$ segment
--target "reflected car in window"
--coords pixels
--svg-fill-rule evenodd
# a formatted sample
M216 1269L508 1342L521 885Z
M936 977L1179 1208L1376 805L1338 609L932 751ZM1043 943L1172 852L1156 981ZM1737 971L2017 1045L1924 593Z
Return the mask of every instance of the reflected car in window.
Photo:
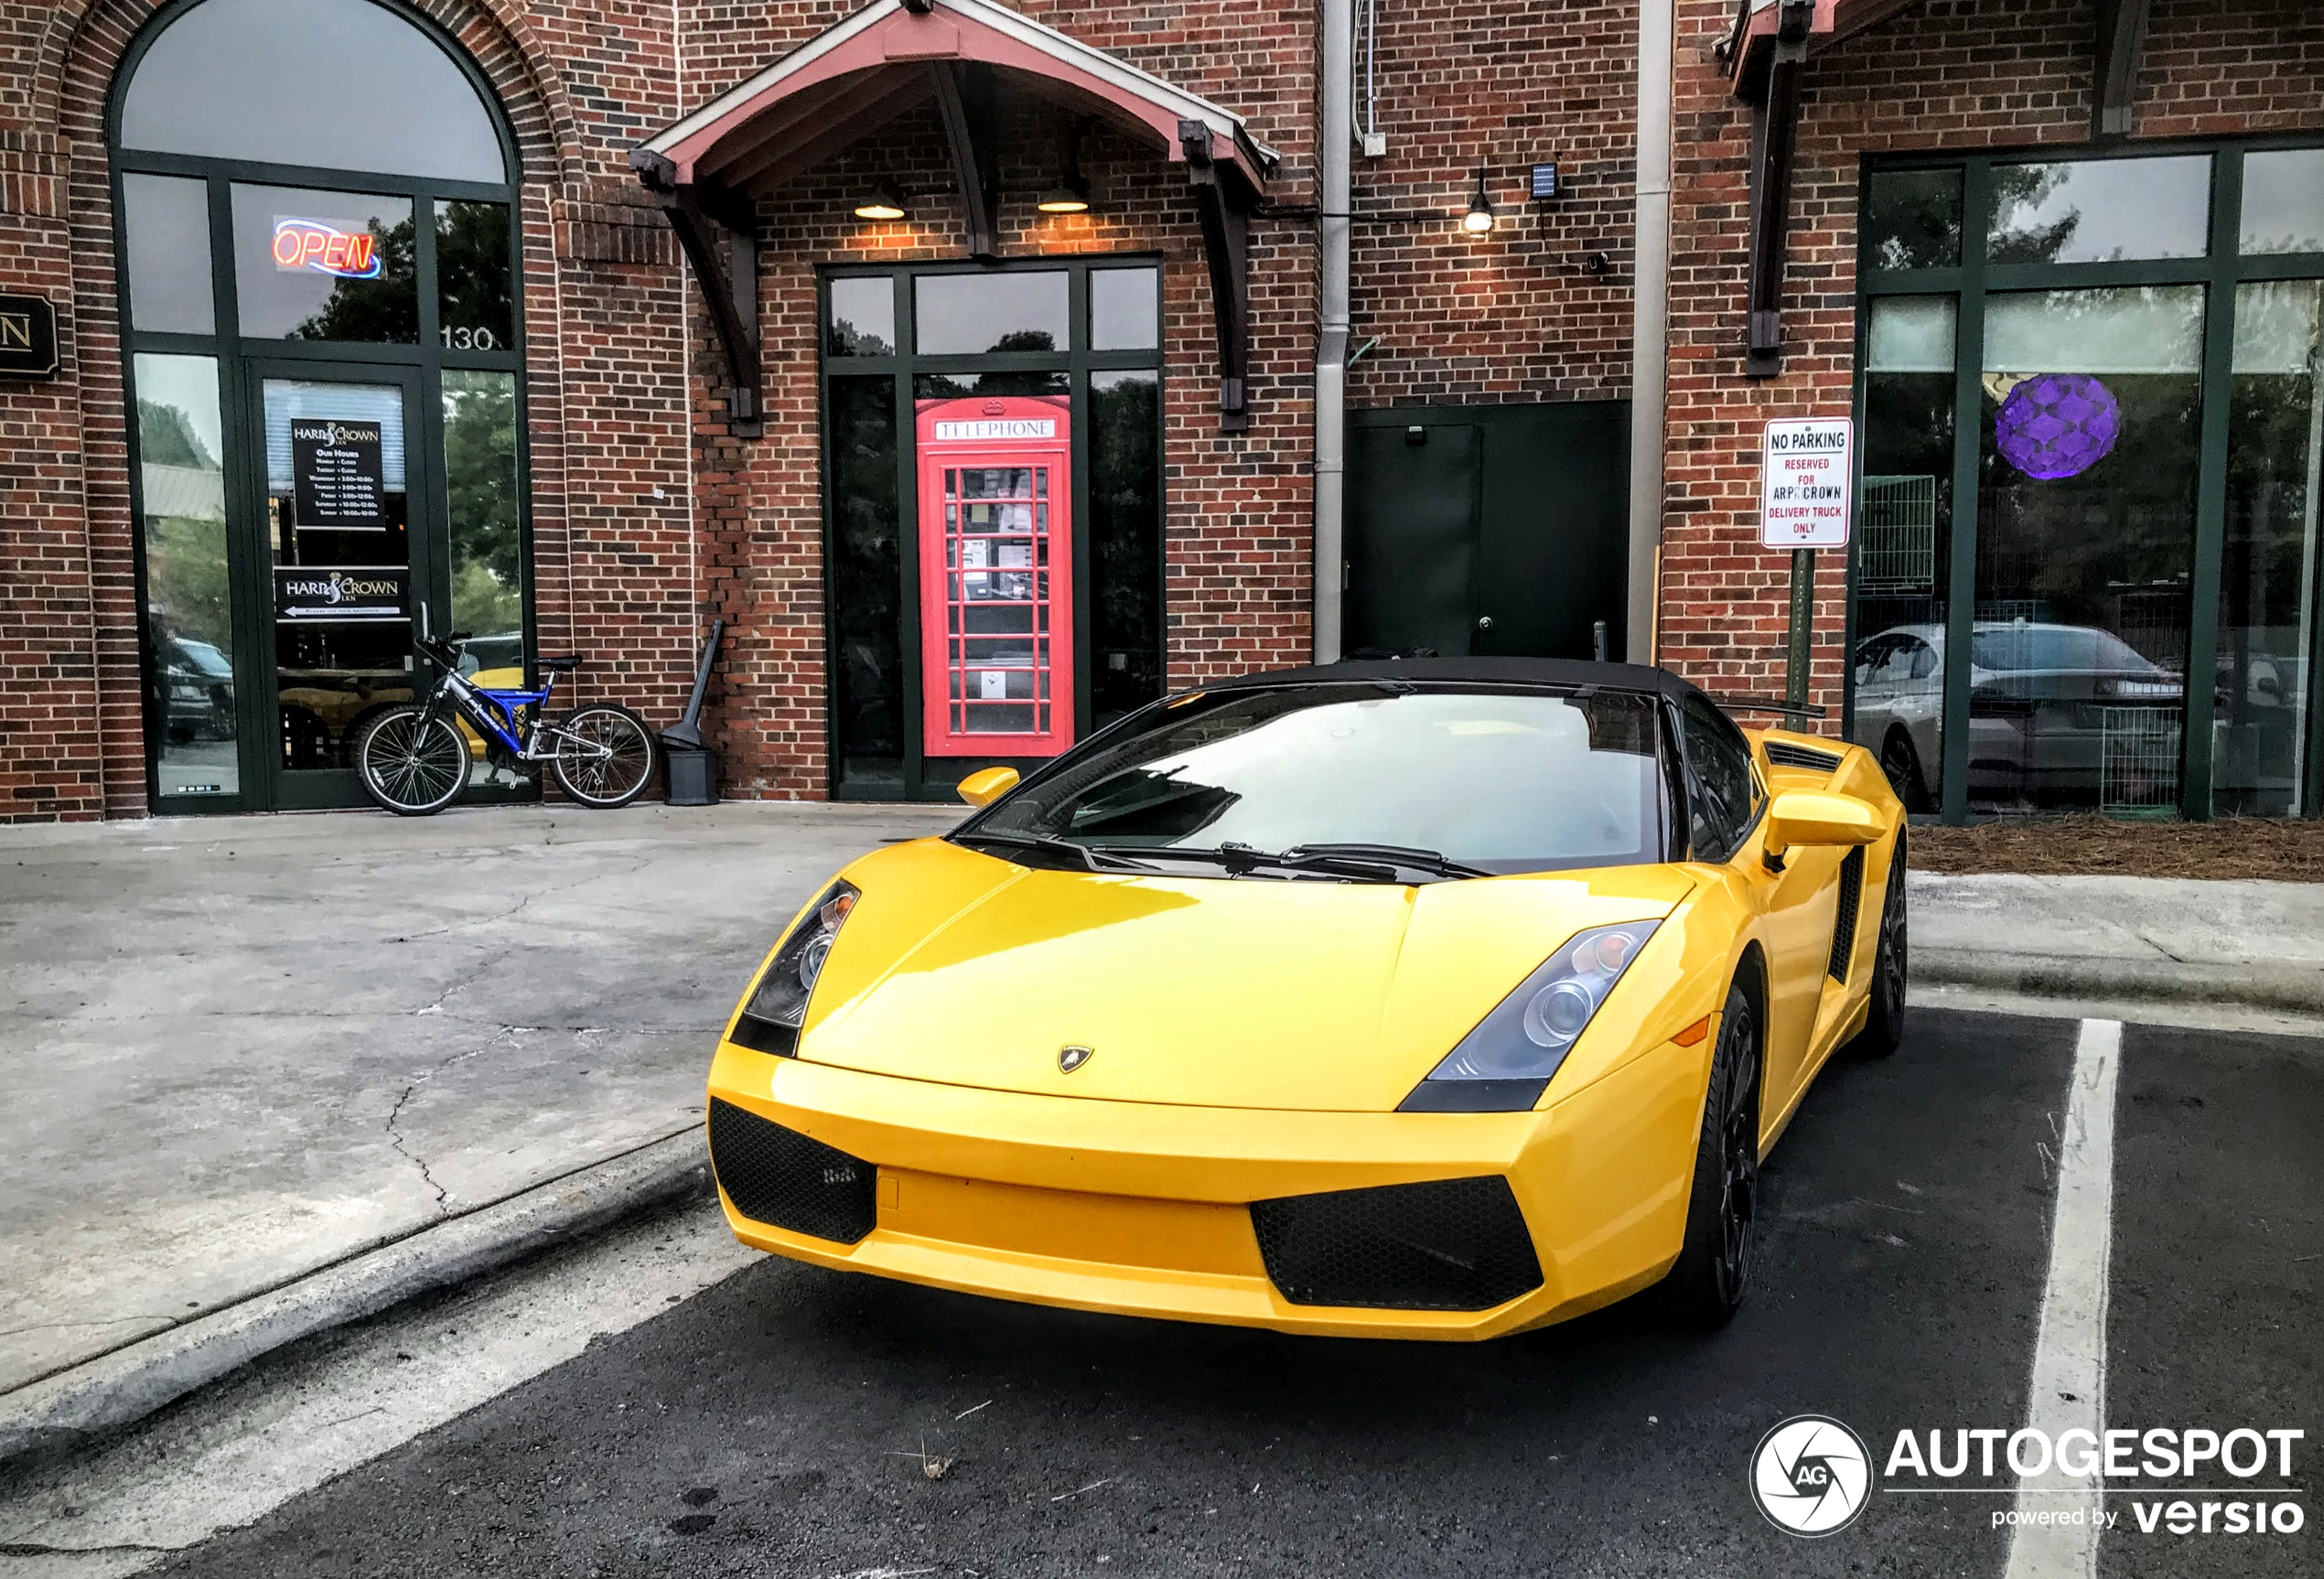
M163 644L167 728L173 740L181 744L198 739L228 740L236 735L233 671L231 661L215 644L188 638L168 638Z
M2183 678L2151 661L2114 633L2091 627L2023 621L1980 621L1974 628L1970 657L1970 799L2010 808L2152 801L2156 796L2176 796L2177 722L2184 698ZM1855 655L1855 739L1877 757L1899 797L1913 811L1933 811L1942 757L1946 628L1939 624L1894 627L1861 641ZM2136 750L2110 750L2109 740L2136 743Z

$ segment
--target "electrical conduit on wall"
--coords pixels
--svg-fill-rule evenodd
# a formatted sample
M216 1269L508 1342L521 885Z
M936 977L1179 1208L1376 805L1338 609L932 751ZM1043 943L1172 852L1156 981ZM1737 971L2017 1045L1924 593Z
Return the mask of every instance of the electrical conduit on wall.
M1641 0L1639 17L1633 303L1633 347L1628 575L1627 658L1634 663L1656 662L1659 564L1664 474L1674 38L1673 0Z

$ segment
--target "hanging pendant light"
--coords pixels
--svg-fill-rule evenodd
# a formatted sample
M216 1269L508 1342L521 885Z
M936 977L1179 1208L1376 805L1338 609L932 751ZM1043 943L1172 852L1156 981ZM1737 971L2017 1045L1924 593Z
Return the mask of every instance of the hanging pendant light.
M892 221L905 220L909 215L902 198L894 182L884 177L874 185L872 191L854 207L854 215L858 219L875 221Z
M1486 169L1481 165L1478 172L1476 187L1468 209L1461 221L1463 230L1469 234L1479 236L1490 232L1496 227L1495 210L1486 190Z
M1054 215L1085 213L1092 209L1090 182L1082 172L1081 158L1083 148L1094 134L1094 121L1084 117L1064 144L1059 178L1037 201L1036 206L1039 212Z
M1088 194L1088 182L1076 172L1070 172L1038 199L1036 206L1040 212L1050 214L1070 214L1088 212L1092 206Z

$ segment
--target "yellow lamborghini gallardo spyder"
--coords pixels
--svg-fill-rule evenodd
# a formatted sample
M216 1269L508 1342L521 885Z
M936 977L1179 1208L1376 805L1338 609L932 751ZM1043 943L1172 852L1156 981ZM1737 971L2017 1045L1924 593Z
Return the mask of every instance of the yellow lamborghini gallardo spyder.
M1746 1293L1760 1162L1836 1047L1891 1051L1906 1008L1904 811L1864 750L1815 737L1740 728L1696 688L1658 669L1542 661L1412 660L1263 673L1157 701L1028 775L988 768L960 785L975 810L952 833L888 847L851 864L782 932L723 1036L709 1079L709 1147L729 1223L747 1244L820 1265L1049 1305L1332 1335L1487 1338L1565 1319L1642 1290L1684 1323L1722 1323Z

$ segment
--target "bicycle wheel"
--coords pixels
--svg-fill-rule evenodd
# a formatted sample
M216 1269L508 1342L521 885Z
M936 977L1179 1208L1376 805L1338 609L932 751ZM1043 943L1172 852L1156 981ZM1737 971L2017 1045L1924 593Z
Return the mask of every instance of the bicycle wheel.
M572 800L596 809L619 808L635 800L650 783L656 756L653 734L640 715L621 706L600 704L581 709L551 726L555 746L551 766L558 782Z
M430 815L455 800L468 784L471 765L470 754L457 727L441 716L423 728L424 709L407 704L382 712L368 725L356 752L356 764L363 789L380 807L402 816Z

